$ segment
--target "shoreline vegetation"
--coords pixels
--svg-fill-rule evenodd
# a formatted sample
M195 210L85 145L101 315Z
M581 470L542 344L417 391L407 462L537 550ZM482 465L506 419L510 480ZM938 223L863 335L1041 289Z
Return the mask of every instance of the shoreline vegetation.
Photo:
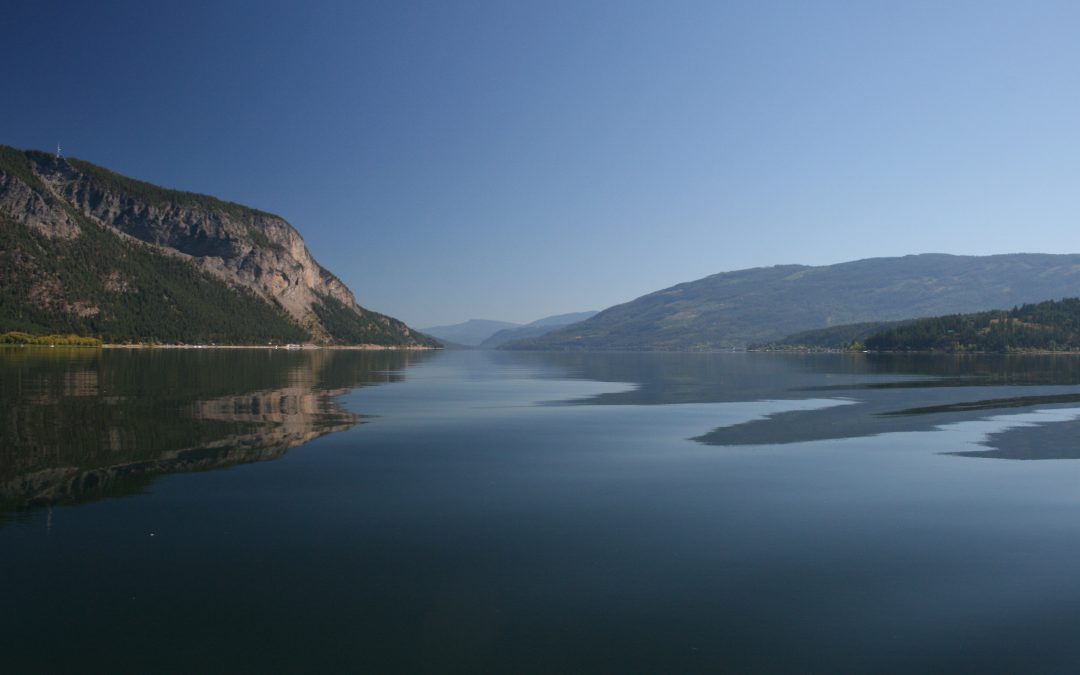
M53 334L36 336L29 333L18 331L10 331L0 335L0 345L27 346L62 346L85 347L101 347L104 343L100 338L67 334Z

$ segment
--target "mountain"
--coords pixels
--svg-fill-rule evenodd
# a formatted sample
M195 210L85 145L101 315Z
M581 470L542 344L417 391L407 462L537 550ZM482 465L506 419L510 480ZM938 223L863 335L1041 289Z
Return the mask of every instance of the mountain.
M890 321L955 313L982 311L1080 294L1080 255L1012 254L981 257L926 254L892 258L876 258L825 266L786 265L721 273L661 290L603 311L592 318L533 339L516 341L514 349L557 349L699 350L733 348L776 340L800 331L852 323Z
M871 351L935 351L958 352L970 351L993 352L1028 351L1080 351L1080 299L1072 298L1058 301L1047 301L1004 310L926 318L897 325L876 333L865 339L865 348Z
M589 311L563 314L546 317L522 326L500 330L479 344L483 348L497 348L516 340L539 337L559 328L585 320L595 315L597 311Z
M438 339L464 346L474 347L479 345L492 335L501 330L520 326L520 324L501 321L481 319L471 319L462 323L432 327L421 329L423 333L430 335Z
M409 347L436 346L436 342L409 329L403 322L362 308L346 285L314 260L299 233L279 216L207 196L166 189L119 175L84 161L0 146L0 331L94 334L112 342L156 339L171 342L259 343L312 341L325 344L372 344Z

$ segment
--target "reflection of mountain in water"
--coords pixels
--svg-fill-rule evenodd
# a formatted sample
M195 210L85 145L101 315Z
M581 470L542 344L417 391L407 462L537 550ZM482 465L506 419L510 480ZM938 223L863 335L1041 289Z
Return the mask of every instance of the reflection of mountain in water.
M986 450L966 451L951 453L959 456L1019 460L1080 459L1080 419L1044 424L1031 427L1019 427L1011 428L992 434L984 443Z
M0 401L4 423L0 424L0 511L128 494L143 489L156 475L218 468L278 458L290 449L328 433L346 430L359 422L359 416L341 408L333 399L357 387L399 381L405 367L426 355L416 352L221 350L118 350L0 349Z

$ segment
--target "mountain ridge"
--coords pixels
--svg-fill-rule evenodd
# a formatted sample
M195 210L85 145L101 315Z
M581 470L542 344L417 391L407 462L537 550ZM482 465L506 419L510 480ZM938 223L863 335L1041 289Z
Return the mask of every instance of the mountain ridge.
M780 265L723 272L666 288L606 309L590 319L536 338L514 342L504 348L555 350L701 350L743 348L750 344L779 340L797 332L848 324L902 320L935 315L980 311L1080 294L1080 254L1001 254L993 256L961 256L931 253L896 257L864 259L826 266Z

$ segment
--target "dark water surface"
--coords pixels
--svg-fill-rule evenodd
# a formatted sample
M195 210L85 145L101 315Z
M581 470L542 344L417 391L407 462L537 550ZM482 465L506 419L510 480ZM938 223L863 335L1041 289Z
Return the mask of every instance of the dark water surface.
M3 349L0 363L0 671L13 673L280 672L768 672L1080 672L1080 432L1080 357L913 357L856 355L435 353Z

